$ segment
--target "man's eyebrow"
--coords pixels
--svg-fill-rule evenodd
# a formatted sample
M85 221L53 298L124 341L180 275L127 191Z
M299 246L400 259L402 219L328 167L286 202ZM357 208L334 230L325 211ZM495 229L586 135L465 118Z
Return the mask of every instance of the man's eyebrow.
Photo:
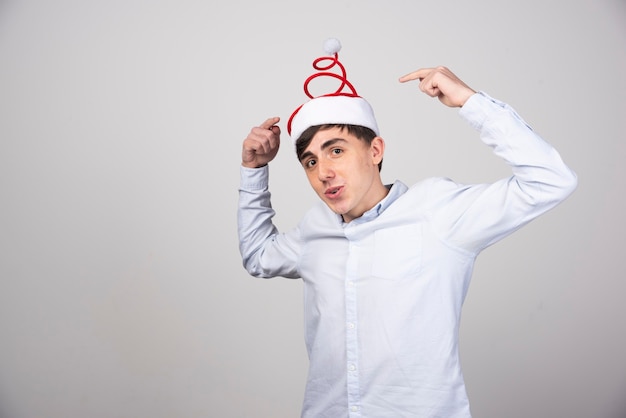
M322 144L320 148L323 150L328 148L334 145L339 142L347 142L345 139L341 138L333 138L326 141ZM309 157L314 157L315 155L310 151L305 151L301 156L300 161L302 161Z
M321 145L321 149L323 150L337 143L338 142L347 142L345 139L341 138L335 138L328 140Z
M299 161L301 162L305 160L306 158L314 156L314 154L310 151L305 151L300 157Z

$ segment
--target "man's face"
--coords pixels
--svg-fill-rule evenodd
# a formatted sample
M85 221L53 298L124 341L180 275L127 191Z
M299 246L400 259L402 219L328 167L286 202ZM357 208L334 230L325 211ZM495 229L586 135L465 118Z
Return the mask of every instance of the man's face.
M384 149L384 141L378 136L369 144L340 128L332 128L327 130L321 130L317 132L302 155L301 163L311 185L320 198L336 213L342 215L345 222L349 222L358 217L378 203L386 195L387 190L382 183L378 167L378 163L382 160Z

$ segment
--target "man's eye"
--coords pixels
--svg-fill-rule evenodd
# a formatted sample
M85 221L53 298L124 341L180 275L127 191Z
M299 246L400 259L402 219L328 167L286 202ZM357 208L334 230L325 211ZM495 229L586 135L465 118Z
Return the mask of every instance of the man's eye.
M309 167L313 167L316 163L315 160L311 159L312 160L309 160L305 163L306 167L311 168Z
M341 153L342 151L342 150L338 148L335 148L331 150L332 153L336 155Z

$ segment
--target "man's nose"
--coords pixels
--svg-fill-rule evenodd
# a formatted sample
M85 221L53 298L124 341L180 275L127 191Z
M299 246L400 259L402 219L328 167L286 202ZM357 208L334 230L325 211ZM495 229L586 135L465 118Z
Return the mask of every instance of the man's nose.
M318 162L318 174L320 181L324 181L333 177L334 177L334 171L331 163L327 161L323 161L321 160L319 161Z

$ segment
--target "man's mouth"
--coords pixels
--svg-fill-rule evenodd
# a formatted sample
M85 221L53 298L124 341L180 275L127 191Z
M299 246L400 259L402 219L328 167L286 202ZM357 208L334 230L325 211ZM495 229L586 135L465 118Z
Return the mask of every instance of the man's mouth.
M340 193L343 188L342 186L338 186L334 187L327 188L324 194L328 197L330 198L334 198L338 197Z

